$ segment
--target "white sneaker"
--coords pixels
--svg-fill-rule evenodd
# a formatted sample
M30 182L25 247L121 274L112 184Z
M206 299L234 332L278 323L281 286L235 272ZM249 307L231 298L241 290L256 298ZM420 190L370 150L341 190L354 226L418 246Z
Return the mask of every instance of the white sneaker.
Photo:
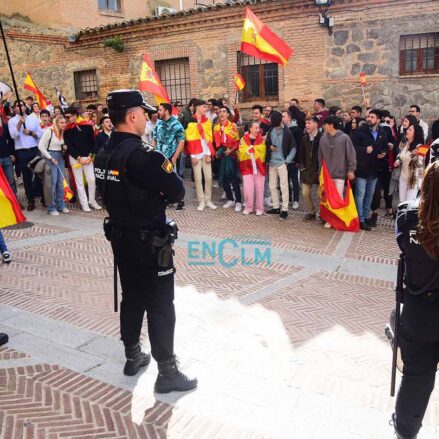
M83 206L82 209L84 212L91 212L91 210L89 206Z
M96 210L101 210L102 208L98 203L94 202L95 203L89 203L89 206Z
M235 205L235 212L240 212L242 209L242 204L238 202Z
M299 204L296 200L294 203L293 201L292 208L294 210L300 209L299 208Z
M233 202L235 201L229 200L223 205L223 208L227 209L233 206L234 206L235 203Z
M71 211L69 209L65 208L64 208L60 211L63 213L68 213Z
M264 215L264 211L256 211L256 215L259 216L260 216Z
M225 200L226 198L226 194L224 191L221 197L221 200Z
M56 210L48 212L49 215L54 216L58 216L61 214L57 211Z
M205 207L205 202L203 201L201 202L200 202L197 208L198 211L203 211Z
M247 210L244 210L243 213L245 215L249 215L251 212Z
M331 229L332 228L331 223L330 225L327 221L324 226L326 229Z
M271 207L273 206L272 204L271 197L266 197L264 201L264 203L267 207Z
M216 207L211 201L207 201L209 202L206 202L206 206L211 209L213 210L217 209L217 205Z

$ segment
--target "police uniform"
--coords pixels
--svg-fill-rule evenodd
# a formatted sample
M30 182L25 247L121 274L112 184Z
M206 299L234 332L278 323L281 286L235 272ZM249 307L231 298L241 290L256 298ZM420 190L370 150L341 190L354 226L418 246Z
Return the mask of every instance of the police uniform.
M120 315L121 335L127 359L124 371L126 375L135 375L141 367L149 364L149 356L141 352L139 342L144 314L147 313L148 329L152 356L159 364L159 377L156 383L156 391L161 393L173 390L188 390L196 386L196 380L189 380L179 371L174 354L174 329L175 325L174 294L174 268L170 243L170 234L165 213L166 201L175 202L183 198L185 192L182 180L173 170L172 164L160 152L144 149L140 135L118 131L116 126L107 144L98 153L94 162L96 179L109 215L106 234L110 241L119 272L122 289L122 298ZM150 109L138 91L123 90L110 93L107 98L110 118L114 111L137 107L141 107L145 110Z
M415 439L421 427L423 419L434 384L439 357L439 261L432 259L418 242L417 237L418 213L419 199L399 204L397 215L397 240L400 247L405 256L405 282L404 307L401 315L400 338L399 343L404 364L403 375L397 398L394 419L395 429L399 438Z

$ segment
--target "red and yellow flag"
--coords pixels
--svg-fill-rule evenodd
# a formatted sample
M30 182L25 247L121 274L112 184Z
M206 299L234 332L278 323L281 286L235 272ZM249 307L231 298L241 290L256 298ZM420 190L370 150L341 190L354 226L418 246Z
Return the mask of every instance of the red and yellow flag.
M242 35L241 51L256 58L265 60L286 66L288 60L293 53L293 49L289 47L289 46L252 12L250 8L246 6L245 11L245 16Z
M41 110L46 109L47 105L48 105L48 101L38 88L32 78L30 74L31 73L28 73L25 79L24 86L25 89L30 91L35 94L38 103Z
M154 68L153 62L151 60L148 55L144 54L143 59L141 70L139 88L140 91L145 91L153 94L155 98L158 105L162 103L170 103L170 99L168 94L166 90L163 86Z
M359 74L360 82L361 87L365 87L367 84L366 76L364 72L362 72Z
M333 228L337 230L355 232L359 231L359 219L353 195L349 180L348 179L346 194L342 200L333 181L331 178L325 161L323 161L320 176L320 216L324 221L329 223Z
M207 144L213 156L215 152L213 145L213 137L212 122L206 116L202 116L200 123L195 120L189 122L185 131L185 152L189 154L199 154L203 152L203 148L201 140L203 138Z
M17 224L26 221L26 219L23 214L21 210L18 202L16 197L9 184L4 174L2 167L0 165L0 228L1 228Z
M63 178L63 183L62 181L63 186L64 198L65 201L70 202L74 196L74 192L69 187L65 178Z
M265 141L262 135L259 135L255 140L253 146L248 132L241 139L237 156L239 168L241 175L253 175L258 172L262 175L266 175L266 146Z
M246 85L244 78L237 72L235 75L235 89L238 91L242 91L245 87L245 83Z
M425 157L430 149L430 146L428 145L419 145L416 150L418 155L424 157Z

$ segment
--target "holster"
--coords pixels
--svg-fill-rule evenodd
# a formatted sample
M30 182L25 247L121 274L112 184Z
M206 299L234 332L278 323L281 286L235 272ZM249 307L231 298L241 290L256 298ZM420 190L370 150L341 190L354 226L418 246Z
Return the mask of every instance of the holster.
M153 252L157 252L157 262L159 267L164 268L168 267L170 263L171 257L176 253L173 249L173 245L178 236L178 229L177 225L174 221L170 221L166 226L166 235L162 237L155 235L151 235L151 244Z

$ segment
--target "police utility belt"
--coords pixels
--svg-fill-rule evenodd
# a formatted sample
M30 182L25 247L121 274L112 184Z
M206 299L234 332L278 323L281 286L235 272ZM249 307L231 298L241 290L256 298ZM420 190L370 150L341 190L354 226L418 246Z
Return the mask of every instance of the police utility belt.
M110 242L113 228L122 234L127 234L136 235L139 241L148 242L151 246L151 251L153 254L157 254L157 263L159 267L165 268L169 266L171 258L175 253L173 246L175 241L178 237L178 228L177 224L173 219L166 224L166 231L164 236L161 236L152 231L143 229L131 229L117 226L112 223L110 217L105 217L103 226L106 239Z

